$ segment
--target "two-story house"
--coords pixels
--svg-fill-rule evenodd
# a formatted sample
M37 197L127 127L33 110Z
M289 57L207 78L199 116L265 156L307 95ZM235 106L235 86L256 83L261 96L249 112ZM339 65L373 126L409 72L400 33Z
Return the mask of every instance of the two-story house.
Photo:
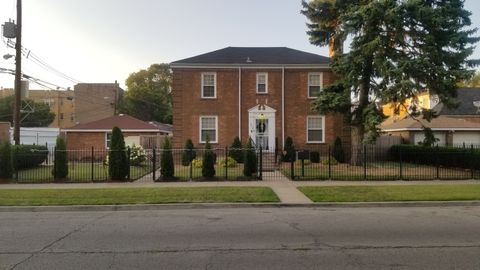
M251 137L256 146L271 151L278 147L283 147L286 137L291 136L297 149L323 144L331 144L338 135L348 144L350 137L350 129L344 122L343 115L320 115L311 110L311 102L325 86L333 82L334 77L329 66L330 58L285 47L228 47L219 50L173 62L171 66L173 73L173 139L174 147L181 148L187 139L192 139L195 145L202 145L208 136L211 143L220 147L230 145L235 137L239 136L244 144Z

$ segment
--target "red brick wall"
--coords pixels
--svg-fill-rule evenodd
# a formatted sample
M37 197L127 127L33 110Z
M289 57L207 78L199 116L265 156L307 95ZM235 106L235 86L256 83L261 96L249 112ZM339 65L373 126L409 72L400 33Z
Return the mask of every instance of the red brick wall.
M173 68L173 142L175 148L182 148L187 139L192 139L195 145L199 146L199 115L218 115L218 146L223 147L232 143L234 137L238 135L238 69L201 69ZM282 144L282 104L281 100L282 82L282 69L241 69L241 89L242 93L241 108L242 143L248 139L248 110L257 104L257 99L260 104L266 104L276 110L275 123L276 135L280 148ZM323 72L323 84L326 85L333 82L333 77L330 71L326 69L285 69L285 137L291 136L297 148L303 148L309 146L306 142L306 115L316 115L310 109L311 99L307 99L308 92L308 72ZM341 136L345 144L349 146L350 136L349 126L344 124L342 115L328 115L325 121L325 144L332 144L336 137ZM217 99L201 99L201 72L217 72ZM268 94L256 94L256 76L256 72L268 72Z

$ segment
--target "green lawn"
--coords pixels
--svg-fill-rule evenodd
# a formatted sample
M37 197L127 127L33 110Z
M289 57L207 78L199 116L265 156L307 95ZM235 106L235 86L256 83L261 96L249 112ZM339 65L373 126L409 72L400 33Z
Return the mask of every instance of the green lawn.
M28 182L32 183L41 182L53 182L52 170L54 166L50 165L47 166L43 165L38 167L22 170L18 172L18 182ZM92 167L91 163L76 163L69 165L69 172L67 182L88 182L92 181ZM93 165L93 181L104 181L108 180L108 166L97 163ZM131 179L134 180L139 178L151 172L152 168L151 166L131 166L130 171Z
M190 180L190 166L175 165L175 176L179 178L179 180ZM244 177L243 172L243 164L238 164L234 167L228 168L227 176L229 180L234 180L240 177ZM226 172L225 171L225 167L219 165L215 165L215 170L216 172L215 177L222 179L225 179ZM198 179L202 178L202 168L196 168L192 167L192 171L191 173L192 179Z
M301 165L296 165L294 170L295 180L323 180L327 179L340 180L365 180L365 172L363 166L355 166L348 164L331 165L329 174L329 166L318 163L314 164L306 165L302 174ZM366 180L395 180L400 179L400 163L394 162L368 162L366 169ZM408 163L402 163L402 179L409 180L418 180L437 179L437 168L433 166ZM470 170L462 169L439 167L438 174L439 179L470 179L472 175ZM289 163L283 163L281 169L282 173L286 176L290 178L291 172ZM474 177L480 177L477 172Z
M178 188L121 188L99 189L0 189L0 206L24 206L69 205L106 205L129 204L151 204L174 203L213 203L236 202L280 202L275 193L269 187L180 187Z
M480 184L459 185L415 185L393 186L325 186L321 187L305 186L297 188L314 202L370 202L393 201L444 201L467 200L480 200Z

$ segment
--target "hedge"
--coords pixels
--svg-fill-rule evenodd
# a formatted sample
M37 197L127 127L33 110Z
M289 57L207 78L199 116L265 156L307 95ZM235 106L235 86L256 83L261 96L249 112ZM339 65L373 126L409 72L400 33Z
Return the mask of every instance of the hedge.
M48 150L46 146L34 145L12 145L12 156L13 166L15 170L19 170L23 169L32 168L38 166L47 160L48 154Z
M443 147L432 147L416 145L393 145L389 151L390 157L395 161L399 161L401 156L402 162L409 162L419 164L447 167L465 168L468 169L472 168L476 169L480 169L480 149Z

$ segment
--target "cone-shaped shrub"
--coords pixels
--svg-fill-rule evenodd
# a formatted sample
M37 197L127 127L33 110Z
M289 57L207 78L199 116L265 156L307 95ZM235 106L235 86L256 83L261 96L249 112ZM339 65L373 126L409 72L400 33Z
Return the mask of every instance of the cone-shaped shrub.
M257 171L257 158L254 147L253 146L252 139L251 141L250 137L247 143L244 158L244 168L243 172L244 176L250 177L256 173Z
M284 151L283 156L283 160L284 162L288 162L295 161L296 157L295 156L295 148L293 143L293 139L291 137L287 137L285 141Z
M188 139L185 144L184 150L182 154L182 165L185 166L189 166L191 161L195 159L196 158L196 154L193 143L191 139Z
M336 137L332 150L332 155L338 162L343 163L345 162L345 155L340 137Z
M203 158L202 171L202 176L206 178L213 178L215 175L215 166L214 168L215 162L215 155L211 148L211 145L210 145L208 136L207 136Z
M125 180L128 174L128 166L127 153L125 145L124 138L122 132L119 127L114 127L112 130L111 143L109 151L109 175L112 180Z
M233 158L237 163L243 163L243 158L244 156L242 148L242 144L238 136L234 138L234 140L229 151L229 157Z
M172 150L170 139L166 136L163 144L163 148L161 158L161 167L160 172L163 178L165 179L169 179L174 177L174 166Z
M5 179L9 179L12 178L13 174L12 152L12 151L10 143L8 141L1 144L0 145L0 180L1 178Z
M56 147L54 155L54 167L52 173L55 179L59 180L67 178L68 174L68 165L67 156L66 145L64 139L61 137L57 137L56 142Z

